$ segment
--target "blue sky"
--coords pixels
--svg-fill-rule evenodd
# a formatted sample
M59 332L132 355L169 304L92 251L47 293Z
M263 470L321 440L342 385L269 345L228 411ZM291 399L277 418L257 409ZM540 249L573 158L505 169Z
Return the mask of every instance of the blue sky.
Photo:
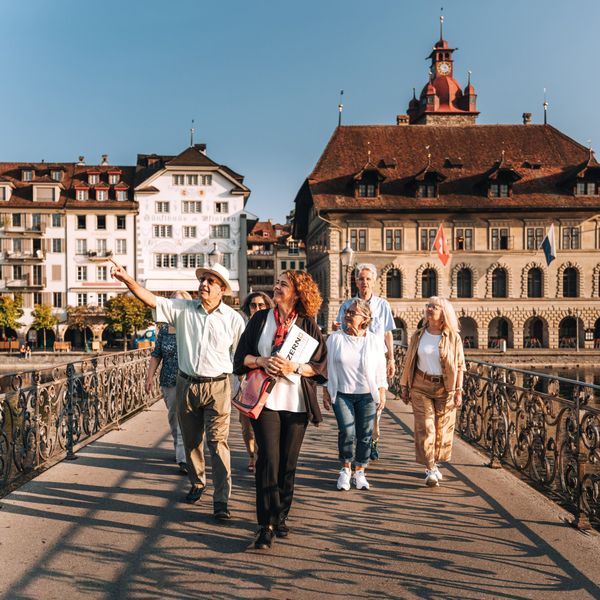
M173 0L169 2L150 0L52 0L3 1L0 11L3 25L0 48L4 63L0 118L0 161L75 161L81 153L89 164L99 162L101 154L108 153L112 164L134 164L136 153L178 153L189 144L190 119L195 118L197 142L207 142L209 156L245 175L252 192L246 208L262 217L283 221L304 178L309 174L336 125L339 90L344 88L345 124L394 124L396 115L405 112L414 87L421 88L427 80L428 62L424 60L438 38L440 6L444 6L446 40L459 49L455 54L455 75L462 87L469 69L478 94L479 123L520 123L522 112L532 112L534 122L542 122L543 88L548 88L549 122L582 143L600 147L600 121L597 114L600 95L596 45L600 8L598 0L503 0L453 0L444 2L391 0L305 0L294 2L283 0Z

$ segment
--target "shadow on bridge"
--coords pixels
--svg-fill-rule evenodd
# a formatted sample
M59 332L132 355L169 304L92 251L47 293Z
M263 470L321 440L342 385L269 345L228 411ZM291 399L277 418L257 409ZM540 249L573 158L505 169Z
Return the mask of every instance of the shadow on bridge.
M288 540L278 541L268 555L250 548L254 528L253 477L245 471L246 459L237 422L232 423L233 519L226 526L213 522L211 489L195 507L180 502L189 486L174 467L164 410L157 405L83 450L78 461L61 463L4 499L0 513L2 571L0 581L4 599L84 597L89 598L322 598L544 598L551 594L574 598L599 597L600 548L597 535L585 535L563 525L560 509L504 471L491 470L484 466L485 459L464 443L456 443L455 460L440 488L426 489L412 449L411 415L395 401L384 417L382 459L369 468L370 491L337 492L336 426L330 416L320 428L309 427L299 468L296 500L290 520L292 532Z

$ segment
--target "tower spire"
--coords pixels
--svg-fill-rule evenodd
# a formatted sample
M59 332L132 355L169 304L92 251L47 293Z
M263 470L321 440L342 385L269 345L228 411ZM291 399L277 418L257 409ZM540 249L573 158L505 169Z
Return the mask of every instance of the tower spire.
M193 118L191 122L190 135L190 147L193 147L194 143L194 135L195 131L194 124L194 120Z
M442 13L440 16L440 40L443 40L443 29L444 17ZM443 14L443 7L441 7L441 11Z
M338 126L341 126L342 122L343 103L342 102L344 91L345 90L340 90L340 97L338 107Z
M544 88L544 100L543 104L544 114L544 125L548 124L547 123L547 117L548 107L549 105L547 101L546 94L546 88Z

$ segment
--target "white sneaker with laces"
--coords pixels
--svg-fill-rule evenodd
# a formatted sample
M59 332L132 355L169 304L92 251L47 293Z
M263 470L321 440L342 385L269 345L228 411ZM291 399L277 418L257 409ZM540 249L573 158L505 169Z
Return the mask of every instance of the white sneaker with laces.
M425 482L428 487L435 487L439 485L439 481L437 476L434 468L430 470L426 470L426 473Z
M367 480L365 475L364 470L356 470L352 478L352 482L358 490L365 489L370 489L370 486Z
M350 490L351 472L350 468L342 467L339 473L339 476L337 482L337 489L340 490L346 490L346 491Z
M443 480L443 476L439 468L439 466L437 463L434 467L433 471L435 474L439 482L440 482Z

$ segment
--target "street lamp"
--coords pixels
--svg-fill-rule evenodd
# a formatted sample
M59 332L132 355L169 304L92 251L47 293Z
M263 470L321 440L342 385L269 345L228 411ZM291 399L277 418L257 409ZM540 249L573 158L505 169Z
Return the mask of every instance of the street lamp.
M208 253L208 257L209 267L213 267L217 264L222 264L223 255L217 248L216 241L212 250Z
M350 296L349 295L348 284L348 268L351 268L353 259L354 252L347 240L346 245L340 254L340 258L343 272L344 284L344 292L346 297Z

